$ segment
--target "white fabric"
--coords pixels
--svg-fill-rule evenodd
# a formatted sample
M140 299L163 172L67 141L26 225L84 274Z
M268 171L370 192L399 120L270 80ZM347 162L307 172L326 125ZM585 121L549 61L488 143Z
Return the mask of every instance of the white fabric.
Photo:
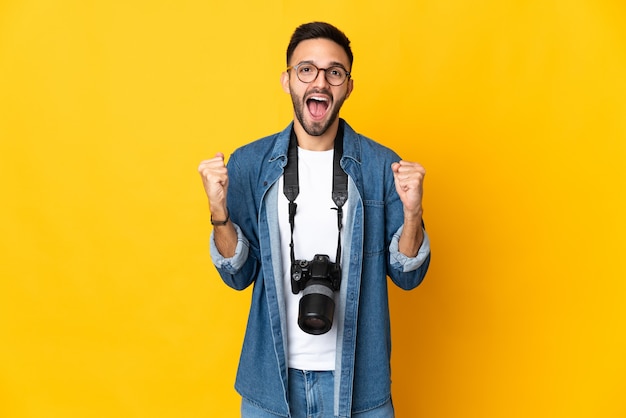
M332 199L333 150L325 151L310 151L298 148L299 195L296 200L297 210L295 219L294 240L295 255L296 259L312 260L315 254L327 254L333 263L336 257L338 232L337 223L337 211L332 209L336 207ZM334 318L331 330L321 335L311 335L302 331L297 324L298 312L301 293L294 295L291 290L290 269L291 265L290 250L290 229L288 211L288 201L283 192L283 180L281 177L279 184L278 214L281 240L287 321L288 341L288 367L304 370L335 370L336 333L336 318ZM343 224L347 222L344 214Z

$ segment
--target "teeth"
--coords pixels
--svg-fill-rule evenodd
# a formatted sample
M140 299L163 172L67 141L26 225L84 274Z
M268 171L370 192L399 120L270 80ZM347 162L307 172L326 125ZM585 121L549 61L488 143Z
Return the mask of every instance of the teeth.
M328 100L327 98L323 97L310 97L311 100L314 100L322 102L327 102Z

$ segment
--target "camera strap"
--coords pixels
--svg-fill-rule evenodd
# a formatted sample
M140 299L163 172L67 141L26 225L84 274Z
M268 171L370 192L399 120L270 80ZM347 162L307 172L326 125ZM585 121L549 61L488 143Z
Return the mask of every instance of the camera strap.
M347 175L340 166L340 161L343 154L343 125L340 123L334 143L332 199L337 207L332 209L337 211L338 231L338 238L337 253L335 262L339 264L341 260L341 236L343 212L342 207L346 203L348 196L348 180ZM292 128L288 152L288 159L284 173L283 192L289 202L289 220L291 231L290 251L292 264L295 260L295 256L293 235L295 224L295 218L297 205L295 201L299 193L298 164L298 155L297 138Z

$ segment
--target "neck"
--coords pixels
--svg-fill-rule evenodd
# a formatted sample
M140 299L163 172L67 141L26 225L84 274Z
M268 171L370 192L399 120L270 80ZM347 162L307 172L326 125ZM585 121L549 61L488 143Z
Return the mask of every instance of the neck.
M334 148L334 142L339 126L339 118L337 118L322 135L318 136L308 135L297 119L294 119L294 130L298 139L298 146L303 149L313 151L326 151Z

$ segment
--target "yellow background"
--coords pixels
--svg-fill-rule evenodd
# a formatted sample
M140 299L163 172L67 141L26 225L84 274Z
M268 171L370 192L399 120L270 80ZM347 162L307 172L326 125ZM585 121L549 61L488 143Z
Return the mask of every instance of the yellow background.
M406 159L419 161L427 168L425 214L433 251L432 267L423 285L413 292L392 291L394 401L400 418L626 417L626 202L626 4L621 0L517 0L319 1L315 2L3 0L0 5L0 412L2 418L147 417L238 417L239 399L232 387L249 305L249 291L235 292L223 285L210 263L207 240L210 231L207 206L196 168L200 160L284 128L292 117L289 97L279 87L288 37L299 23L325 19L344 29L353 42L355 91L341 113L356 130L394 148Z

